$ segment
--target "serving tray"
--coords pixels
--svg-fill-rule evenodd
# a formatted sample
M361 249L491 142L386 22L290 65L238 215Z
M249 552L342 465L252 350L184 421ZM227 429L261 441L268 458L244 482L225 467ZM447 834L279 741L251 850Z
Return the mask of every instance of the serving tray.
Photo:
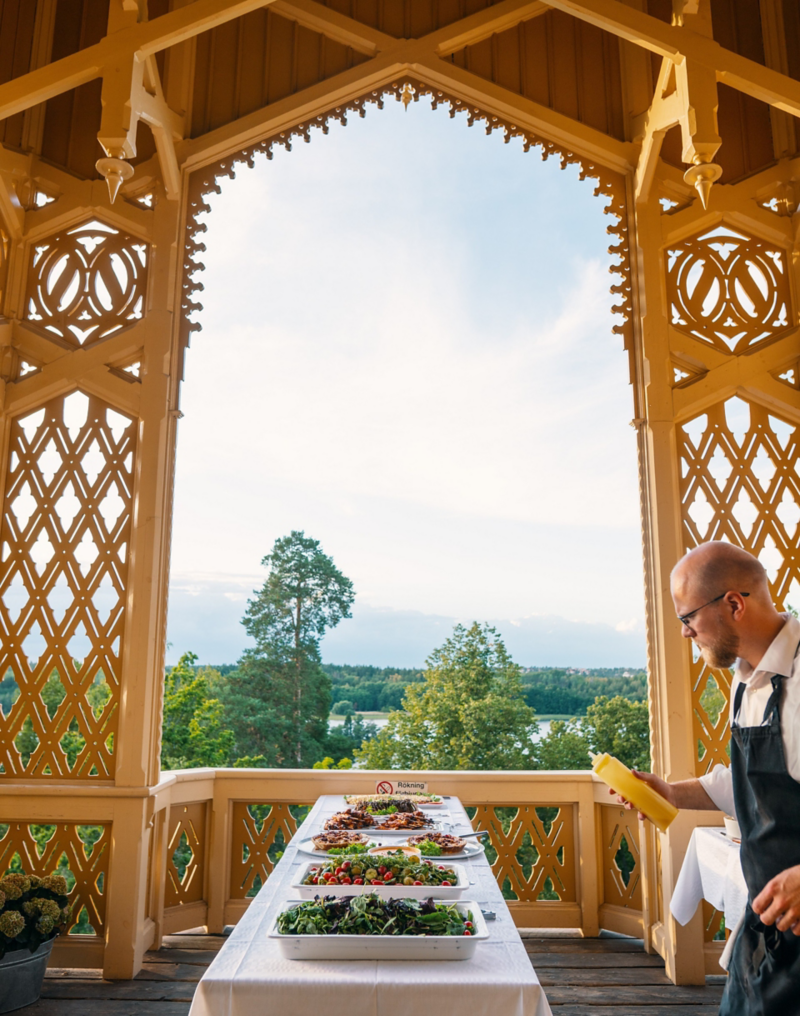
M303 881L311 869L321 867L320 862L311 862L302 866L291 886L301 899L313 899L316 895L335 896L353 896L365 893L374 894L382 898L403 898L426 899L432 896L444 900L460 899L470 884L467 870L464 865L453 864L437 859L440 863L452 868L457 873L457 883L453 886L410 886L399 884L382 886L364 885L336 885L328 887L323 885L304 885ZM376 857L371 861L379 861Z
M304 960L467 960L473 957L478 944L489 939L489 933L478 903L470 901L460 901L455 905L464 916L471 911L474 930L472 936L313 935L281 935L277 930L277 915L268 934L269 938L277 941L284 958ZM300 901L288 901L287 908L291 906ZM452 902L436 898L436 902Z

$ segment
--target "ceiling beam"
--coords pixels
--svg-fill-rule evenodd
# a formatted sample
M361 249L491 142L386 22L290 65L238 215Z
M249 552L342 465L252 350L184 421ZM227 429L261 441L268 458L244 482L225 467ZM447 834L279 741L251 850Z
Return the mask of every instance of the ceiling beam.
M719 81L795 116L800 116L800 82L722 47L716 42L685 28L674 27L652 16L628 6L620 0L547 0L548 6L562 11L679 64L685 59L714 70Z
M103 75L105 68L132 57L139 61L253 11L270 5L273 0L196 0L191 5L176 10L150 21L142 22L104 37L100 42L0 85L0 120L13 115Z

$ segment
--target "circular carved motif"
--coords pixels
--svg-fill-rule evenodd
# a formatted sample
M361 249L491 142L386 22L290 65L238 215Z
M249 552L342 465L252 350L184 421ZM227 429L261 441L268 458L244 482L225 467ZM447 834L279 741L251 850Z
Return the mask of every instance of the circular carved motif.
M133 324L143 316L146 286L148 246L99 221L92 221L73 228L35 246L29 274L25 319L31 327L47 336L70 346L91 344Z
M674 327L727 352L739 353L758 343L776 337L790 329L786 253L761 241L724 227L720 227L675 246L667 251L667 280L671 322Z

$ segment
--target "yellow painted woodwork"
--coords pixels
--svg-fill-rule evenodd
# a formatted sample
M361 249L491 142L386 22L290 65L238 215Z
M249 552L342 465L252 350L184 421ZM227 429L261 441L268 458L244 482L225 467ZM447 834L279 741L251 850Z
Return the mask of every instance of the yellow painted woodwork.
M466 124L520 139L531 156L555 157L591 179L609 215L616 331L627 353L639 462L653 767L669 780L686 778L726 760L729 677L695 662L675 620L667 580L677 557L703 539L729 538L763 557L777 604L800 606L798 562L800 375L797 208L800 203L800 7L780 0L551 0L147 0L3 0L0 20L0 676L11 670L20 695L0 724L0 860L15 855L38 874L67 863L96 935L68 935L55 947L59 964L102 964L108 977L133 976L146 950L168 932L204 924L217 931L241 915L253 886L269 876L276 846L297 828L288 806L328 792L369 788L369 774L218 771L158 775L172 488L183 363L201 288L205 198L258 154L323 137L331 120L377 114L384 101L431 102ZM682 813L664 834L637 825L591 774L461 774L430 775L431 783L473 806L497 853L494 872L518 898L511 903L518 923L634 933L663 955L673 980L700 983L713 957L716 915L699 915L683 930L669 920L669 900L692 828L719 816ZM626 883L619 865L623 838L635 865ZM55 829L39 857L31 827ZM96 845L80 839L89 824L103 828Z

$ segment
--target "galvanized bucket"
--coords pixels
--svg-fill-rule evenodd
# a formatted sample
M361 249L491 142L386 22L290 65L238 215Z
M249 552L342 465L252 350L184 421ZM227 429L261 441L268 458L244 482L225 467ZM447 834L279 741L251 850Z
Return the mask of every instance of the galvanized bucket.
M26 949L9 952L0 961L0 1013L7 1013L21 1008L34 1002L39 998L44 975L55 940L54 938L39 946L37 950L32 953Z

